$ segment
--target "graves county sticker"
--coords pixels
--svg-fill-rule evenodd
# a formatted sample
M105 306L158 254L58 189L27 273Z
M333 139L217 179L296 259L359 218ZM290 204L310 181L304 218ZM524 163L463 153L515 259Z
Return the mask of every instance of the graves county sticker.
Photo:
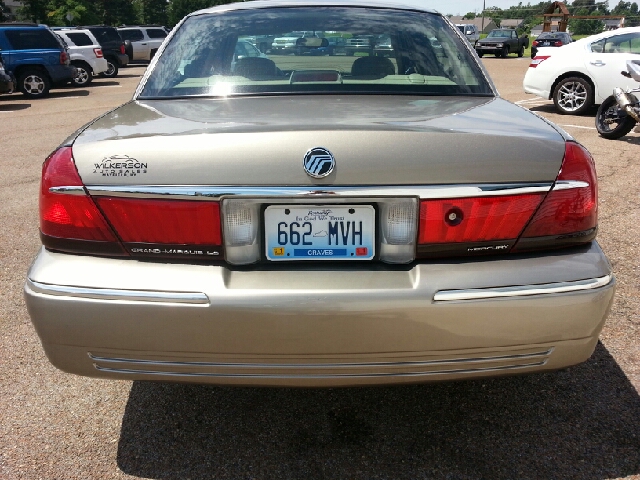
M138 175L147 173L147 163L141 162L134 158L124 155L114 155L109 157L105 157L102 161L94 164L94 174L99 174L103 176L114 177L133 177Z

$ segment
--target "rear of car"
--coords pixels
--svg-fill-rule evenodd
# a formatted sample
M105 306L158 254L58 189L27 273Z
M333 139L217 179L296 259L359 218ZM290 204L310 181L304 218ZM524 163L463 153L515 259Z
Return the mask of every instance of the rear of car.
M531 58L535 57L539 48L548 47L559 47L573 42L572 38L568 33L564 32L543 32L533 41L531 51Z
M150 61L157 51L168 34L163 27L157 26L128 26L126 27L119 27L117 30L123 40L128 40L132 43L133 54L132 61Z
M70 29L68 30L57 30L56 33L63 41L66 45L71 59L71 63L76 69L76 74L74 78L74 85L80 87L88 85L92 80L94 75L98 75L108 70L108 65L101 48L98 42L90 31L81 29L75 30Z
M120 68L126 66L129 62L129 58L126 53L125 48L125 44L115 27L101 25L94 25L90 26L84 26L80 28L90 31L99 43L104 57L107 62L107 70L100 75L110 78L116 77Z
M29 313L51 363L66 371L94 377L242 385L335 386L424 382L553 370L582 362L591 355L611 304L615 284L610 265L595 240L597 225L597 180L592 157L579 143L532 113L500 99L470 47L445 18L434 12L363 2L330 6L271 0L223 6L192 14L174 31L141 81L133 100L71 135L44 163L40 195L41 249L28 274L24 292ZM254 36L324 29L324 37L297 37L302 55L236 58L236 44ZM349 38L390 38L390 55L324 56L310 53L328 46L327 34Z
M0 54L0 94L5 94L12 93L15 87L15 78L11 74L6 71L4 67L4 63Z
M14 75L17 81L17 89L30 98L38 98L48 95L50 88L63 86L71 82L75 74L75 68L70 65L69 55L64 45L54 33L45 26L30 24L7 23L9 24L0 24L0 50L3 56L6 71Z

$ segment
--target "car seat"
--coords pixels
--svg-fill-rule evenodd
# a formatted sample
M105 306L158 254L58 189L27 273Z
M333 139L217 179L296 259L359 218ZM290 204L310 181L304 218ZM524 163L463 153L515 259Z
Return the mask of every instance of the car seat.
M352 77L364 77L373 79L380 78L389 75L395 75L395 67L393 63L389 58L374 56L368 56L364 57L360 57L354 61L351 70Z
M252 80L260 80L260 79L276 77L278 75L278 71L275 62L267 58L259 57L246 57L238 60L234 69L234 73Z

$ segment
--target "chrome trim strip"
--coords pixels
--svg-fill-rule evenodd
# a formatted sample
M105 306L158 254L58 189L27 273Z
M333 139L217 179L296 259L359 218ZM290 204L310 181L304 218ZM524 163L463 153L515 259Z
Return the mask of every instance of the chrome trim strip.
M507 298L536 295L564 293L570 293L599 288L608 285L613 279L613 275L608 275L596 278L570 282L561 282L544 284L489 288L470 289L460 290L445 290L437 292L434 296L434 302L460 301L496 298Z
M424 367L438 365L446 365L464 363L476 363L523 359L532 359L542 357L547 357L554 351L553 347L545 351L523 354L519 354L485 357L462 358L416 362L381 362L347 363L285 364L226 363L202 362L168 361L116 358L96 356L89 352L87 353L92 361L102 363L123 363L136 364L160 367L166 366L181 367L235 368L270 369L313 369L336 368L360 368L383 367L403 367L407 366L418 367Z
M86 195L86 192L82 186L61 186L59 187L50 187L49 190L50 193L60 194L75 195Z
M591 185L587 182L581 181L573 181L575 180L565 181L561 180L556 182L553 188L553 191L564 190L589 187Z
M102 372L136 375L145 375L179 377L198 377L221 378L247 378L262 379L266 378L279 379L323 379L346 378L369 378L392 377L423 377L452 374L479 374L487 372L515 370L525 369L534 367L543 366L547 363L546 358L544 361L518 365L509 365L497 367L446 370L429 372L381 373L355 374L310 374L306 375L284 374L227 374L191 372L166 372L125 369L107 368L94 364L95 369Z
M56 296L64 296L104 301L117 301L140 302L204 305L209 305L209 299L206 294L198 292L177 292L157 291L92 288L47 284L27 279L27 286L32 290L37 293Z
M416 197L428 199L499 196L548 192L553 185L552 181L541 183L462 185L441 185L431 186L411 185L389 186L319 186L315 187L303 186L159 186L131 185L127 186L109 185L90 185L86 188L92 196L101 196L144 198L153 198L198 199L216 201L225 196L238 196L259 198L274 197L307 197L311 198L356 197Z

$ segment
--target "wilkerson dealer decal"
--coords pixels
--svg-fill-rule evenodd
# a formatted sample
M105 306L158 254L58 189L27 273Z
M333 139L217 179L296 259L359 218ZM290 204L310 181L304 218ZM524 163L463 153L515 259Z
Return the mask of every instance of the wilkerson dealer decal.
M109 157L105 157L101 162L94 164L94 169L93 173L111 177L116 176L120 176L131 177L147 173L147 164L139 161L126 155L114 155Z

